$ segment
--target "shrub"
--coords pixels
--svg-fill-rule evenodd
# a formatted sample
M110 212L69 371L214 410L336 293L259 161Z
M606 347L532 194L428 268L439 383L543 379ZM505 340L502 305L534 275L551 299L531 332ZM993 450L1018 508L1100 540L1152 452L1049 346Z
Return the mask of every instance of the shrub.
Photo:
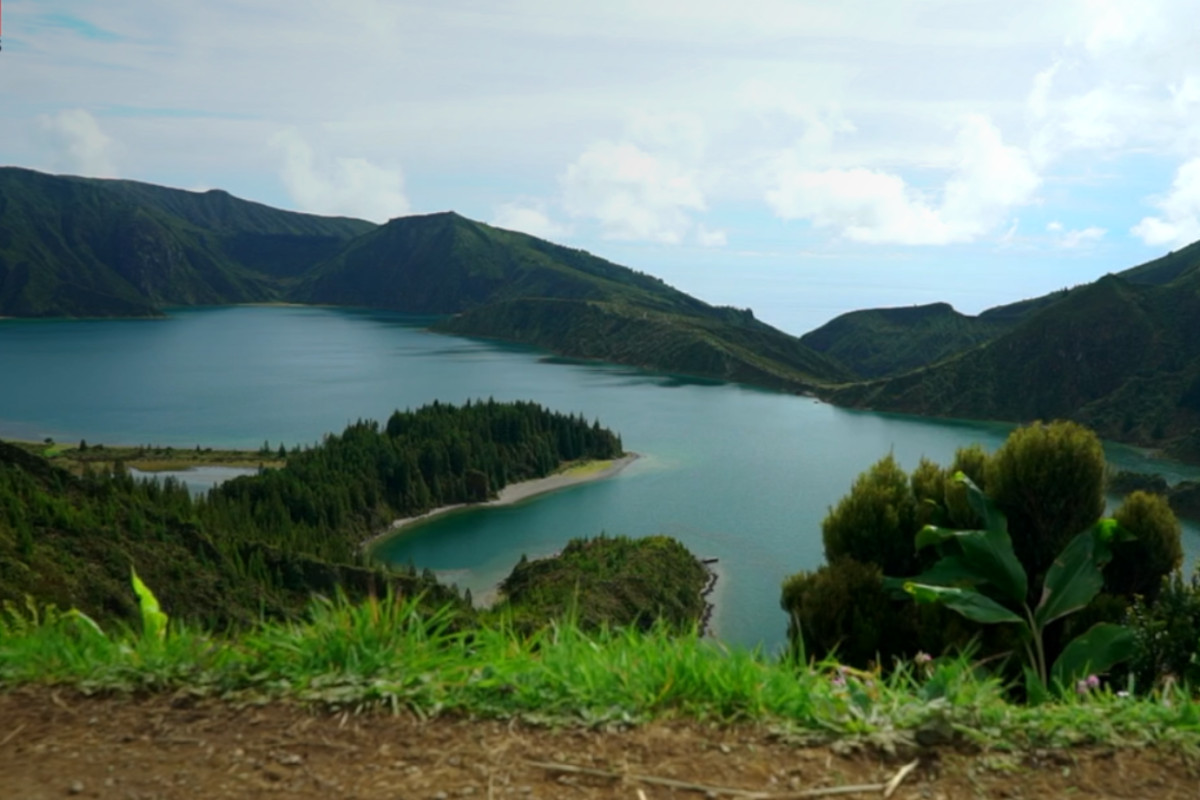
M1200 580L1195 574L1188 582L1177 572L1163 582L1156 601L1151 604L1141 598L1136 600L1127 617L1127 624L1133 629L1135 642L1134 654L1128 665L1128 672L1136 689L1147 692L1164 676L1171 675L1193 687L1200 686Z
M917 501L912 492L909 479L890 453L859 476L848 494L830 512L822 524L825 558L830 562L845 558L854 559L862 564L875 563L887 574L911 574L917 564L912 544L912 536L919 526L917 520Z
M1151 602L1157 597L1165 577L1182 565L1181 529L1178 521L1164 496L1136 491L1127 496L1113 516L1122 527L1134 534L1135 539L1117 543L1113 549L1113 558L1104 571L1105 584L1110 592L1129 596L1141 595Z
M1070 539L1099 520L1105 508L1105 460L1101 443L1093 432L1073 422L1060 421L1047 424L1037 422L1013 431L1004 444L987 462L983 489L1007 518L1015 552L1031 576L1030 586L1038 586L1054 558Z
M821 659L833 653L844 663L863 667L879 658L884 664L907 652L905 645L912 641L912 627L899 624L891 608L894 603L884 588L883 575L878 565L845 557L835 560L812 573L800 572L787 579L783 586L781 605L789 615L789 638L795 644L803 637L804 652L808 657Z

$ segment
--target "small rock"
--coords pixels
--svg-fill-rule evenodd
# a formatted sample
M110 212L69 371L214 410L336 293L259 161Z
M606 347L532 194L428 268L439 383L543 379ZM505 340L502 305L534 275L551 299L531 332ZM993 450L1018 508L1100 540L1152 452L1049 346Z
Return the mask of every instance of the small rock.
M289 766L299 766L303 761L302 755L294 754L281 754L276 760L280 765Z
M732 748L728 745L723 743L719 745L720 751L724 754L729 754L732 752Z
M76 780L70 783L67 789L68 794L77 795L84 792L85 787L82 781Z

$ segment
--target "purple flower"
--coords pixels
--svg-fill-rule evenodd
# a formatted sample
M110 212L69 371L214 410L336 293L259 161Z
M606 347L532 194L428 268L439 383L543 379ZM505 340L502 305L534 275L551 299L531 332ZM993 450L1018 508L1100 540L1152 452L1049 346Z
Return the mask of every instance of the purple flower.
M920 651L914 657L914 663L921 665L930 663L933 659L931 655L923 651Z
M1086 679L1086 683L1089 689L1097 689L1100 685L1100 680L1097 675L1093 674Z

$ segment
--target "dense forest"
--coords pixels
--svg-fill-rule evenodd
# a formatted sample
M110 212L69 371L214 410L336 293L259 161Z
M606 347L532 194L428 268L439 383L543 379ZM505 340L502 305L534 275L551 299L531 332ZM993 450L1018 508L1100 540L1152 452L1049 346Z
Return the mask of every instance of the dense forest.
M75 476L16 446L0 443L0 601L53 603L103 617L127 617L135 613L127 582L131 565L158 590L172 615L213 624L229 624L293 612L305 604L313 592L331 592L340 586L353 597L395 581L403 592L426 592L434 605L458 600L428 575L389 573L365 563L360 543L396 517L413 515L441 505L487 499L507 483L544 476L570 460L614 458L622 453L620 438L597 423L547 410L533 403L498 403L490 400L457 407L438 403L393 414L384 425L361 421L309 448L293 450L283 468L233 480L196 499L179 482L134 480L121 468Z

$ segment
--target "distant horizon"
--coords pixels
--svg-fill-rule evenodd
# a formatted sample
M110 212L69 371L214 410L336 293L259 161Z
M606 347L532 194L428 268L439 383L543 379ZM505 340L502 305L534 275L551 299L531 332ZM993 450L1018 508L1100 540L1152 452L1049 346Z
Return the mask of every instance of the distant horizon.
M944 295L938 295L938 285L902 287L894 285L871 285L869 267L861 285L848 280L805 286L783 278L775 292L761 283L774 277L770 266L755 273L750 258L750 273L758 283L751 286L731 284L723 280L697 280L698 275L670 258L656 264L635 265L621 259L621 251L635 257L645 254L639 249L631 249L612 242L599 242L597 247L585 247L573 242L537 237L568 248L582 249L607 261L658 277L674 287L713 305L752 309L756 318L799 338L844 313L877 308L902 308L947 303L960 313L973 317L991 308L1032 299L1059 290L1093 282L1107 274L1118 273L1167 255L1170 251L1150 255L1137 262L1118 265L1095 263L1096 274L1087 275L1088 261L1079 260L1069 274L1073 282L1055 282L1069 273L1049 272L1010 286L1003 280L989 282L985 288L947 286ZM353 215L306 211L245 196L219 186L197 189L128 177L99 180L128 180L196 194L219 190L241 200L281 210L327 217L349 217ZM520 233L528 232L471 216L455 208L414 211L391 218L396 219L453 213L476 222ZM0 166L46 173L61 177L93 177L61 172L50 172L27 166L7 164ZM1044 286L1022 294L1023 287ZM745 298L757 299L758 303L746 303ZM855 266L855 271L862 274L862 266ZM837 261L832 256L821 261Z
M439 208L581 249L652 275L710 303L752 308L760 319L798 335L850 310L946 301L965 314L1095 280L1200 240L1200 52L1193 40L1194 5L1183 0L1152 0L1134 5L1107 0L929 2L750 0L734 5L713 0L621 0L588 6L540 0L404 0L319 4L217 0L199 5L126 0L91 5L75 0L10 0L5 6L0 134L6 161L33 169L205 190L214 187L273 207L377 221Z

